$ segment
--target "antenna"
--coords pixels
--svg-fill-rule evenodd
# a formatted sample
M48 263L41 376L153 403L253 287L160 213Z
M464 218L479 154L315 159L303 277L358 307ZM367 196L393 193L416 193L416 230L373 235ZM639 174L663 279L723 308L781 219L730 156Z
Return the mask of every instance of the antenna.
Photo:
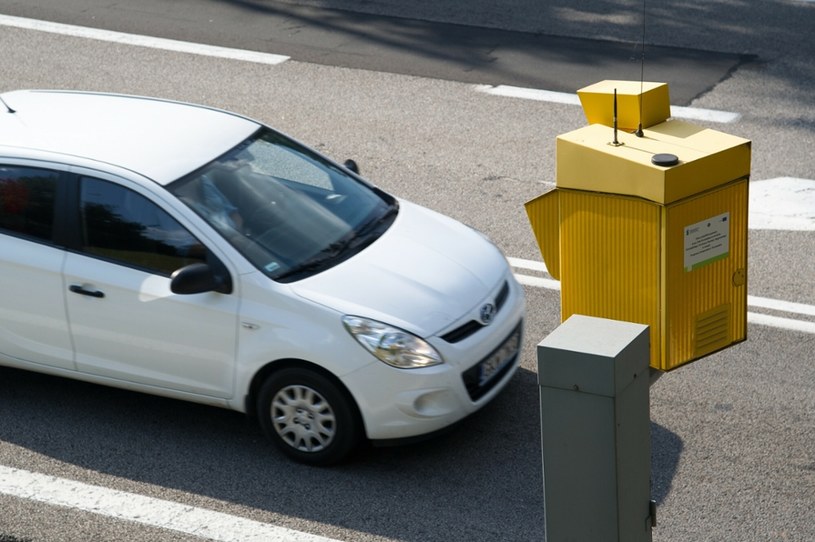
M10 114L16 113L16 110L12 109L5 101L2 97L1 95L0 97L0 102L2 102L3 106L7 109L7 113L12 113Z
M613 117L612 121L613 127L613 133L614 135L612 144L615 146L619 146L620 144L618 140L617 134L618 130L617 105L617 90L615 87L613 97Z
M643 93L644 79L645 49L645 27L646 11L645 0L642 1L642 25L641 48L641 85L639 99L639 122L638 127L634 134L638 137L643 137L642 123L643 109L643 101L644 97Z

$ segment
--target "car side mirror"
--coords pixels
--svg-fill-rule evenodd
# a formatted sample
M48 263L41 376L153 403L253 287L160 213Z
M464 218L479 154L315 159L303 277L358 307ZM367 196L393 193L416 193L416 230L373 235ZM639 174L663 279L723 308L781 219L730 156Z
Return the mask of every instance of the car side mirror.
M212 291L228 294L232 292L231 280L225 275L216 274L208 264L202 263L194 263L183 267L173 272L171 276L170 288L173 293L183 295L197 294Z
M354 160L350 159L347 159L343 164L344 167L349 170L358 175L361 173L357 164Z

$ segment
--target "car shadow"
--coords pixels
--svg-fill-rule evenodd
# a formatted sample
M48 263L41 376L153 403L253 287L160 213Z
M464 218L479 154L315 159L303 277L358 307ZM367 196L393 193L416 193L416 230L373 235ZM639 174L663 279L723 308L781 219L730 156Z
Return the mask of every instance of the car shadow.
M537 374L521 368L506 390L495 401L444 435L416 444L383 448L367 447L348 463L325 469L292 463L269 444L254 423L240 413L7 368L0 368L0 441L28 451L21 454L3 453L9 466L36 471L38 462L57 460L64 463L61 476L133 491L131 481L170 489L162 498L173 499L173 490L336 527L337 537L351 539L356 531L412 542L432 540L459 541L528 540L540 538L543 528L543 497ZM660 503L669 492L682 447L681 439L669 431L652 423L653 497ZM105 481L89 480L85 470L111 477Z

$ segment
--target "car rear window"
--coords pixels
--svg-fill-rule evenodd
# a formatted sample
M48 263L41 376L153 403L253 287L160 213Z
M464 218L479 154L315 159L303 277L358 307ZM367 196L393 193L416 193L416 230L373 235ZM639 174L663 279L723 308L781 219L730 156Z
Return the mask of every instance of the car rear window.
M57 184L59 177L58 172L33 167L0 165L0 230L21 236L47 241L51 240L53 232L55 200Z

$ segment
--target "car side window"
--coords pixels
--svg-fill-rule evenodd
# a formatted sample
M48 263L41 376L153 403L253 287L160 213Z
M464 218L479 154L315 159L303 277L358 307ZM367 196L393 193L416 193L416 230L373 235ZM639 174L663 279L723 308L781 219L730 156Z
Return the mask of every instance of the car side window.
M24 166L0 165L0 230L25 237L33 238L37 240L51 241L53 232L56 190L60 172Z
M176 270L189 264L206 261L206 249L196 238L166 212L144 196L118 184L87 177L83 177L80 186L80 216L82 231L82 250L86 253L158 274L169 276Z

